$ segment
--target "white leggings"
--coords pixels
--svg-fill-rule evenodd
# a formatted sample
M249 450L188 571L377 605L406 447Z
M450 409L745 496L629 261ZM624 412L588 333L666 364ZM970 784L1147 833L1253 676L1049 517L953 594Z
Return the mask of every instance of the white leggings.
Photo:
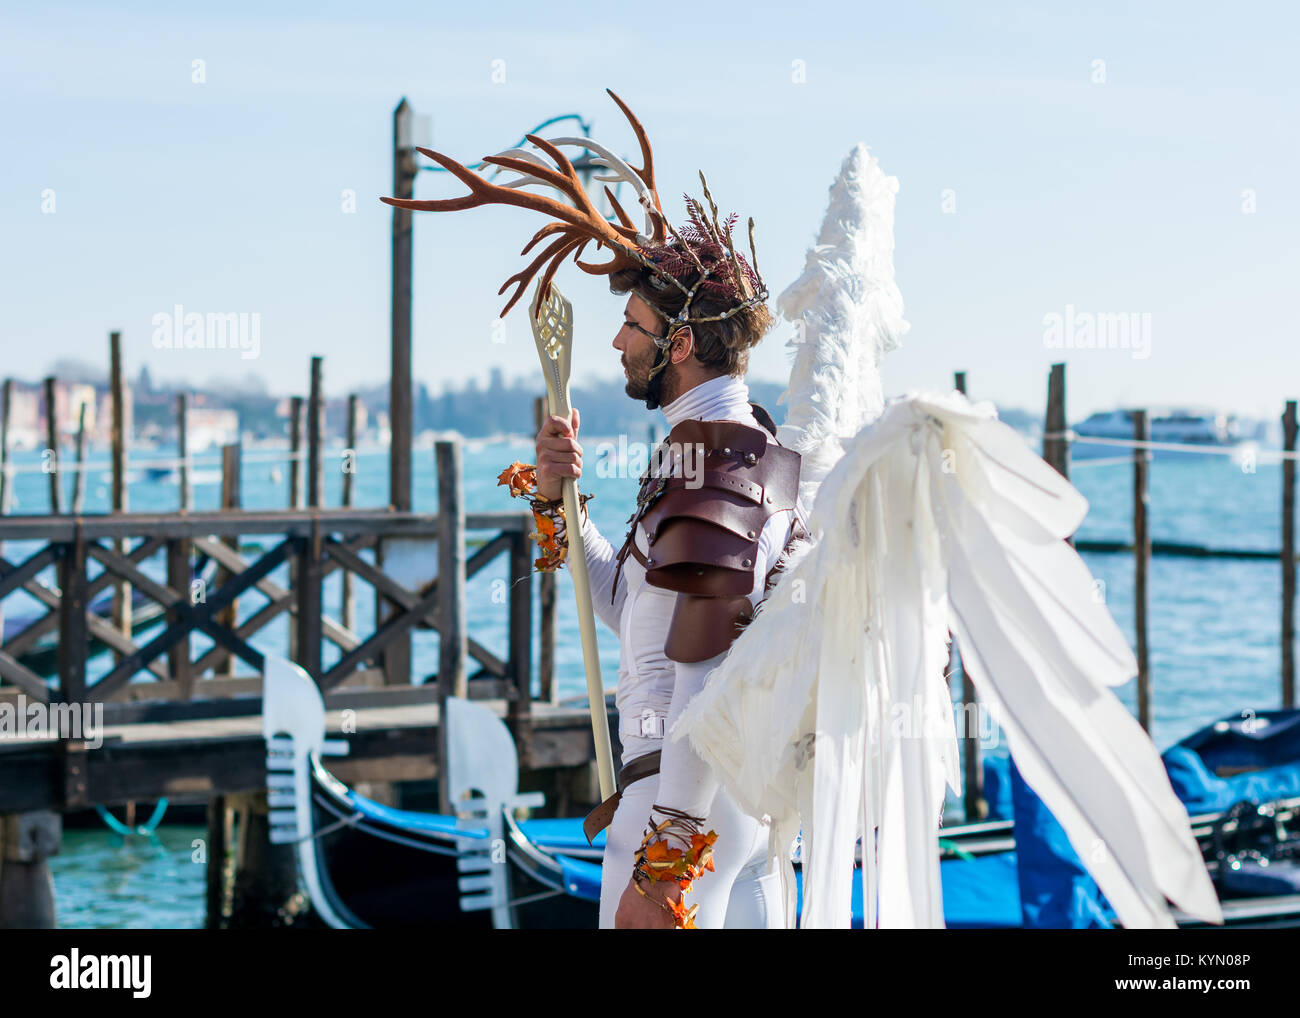
M719 928L782 929L784 919L778 872L768 872L769 825L744 814L724 790L718 790L703 829L715 831L718 836L714 848L714 871L702 874L686 897L687 903L700 905L695 922L699 929ZM642 841L659 784L658 774L633 782L624 791L609 829L603 858L599 927L612 930L618 903L631 878L634 853Z

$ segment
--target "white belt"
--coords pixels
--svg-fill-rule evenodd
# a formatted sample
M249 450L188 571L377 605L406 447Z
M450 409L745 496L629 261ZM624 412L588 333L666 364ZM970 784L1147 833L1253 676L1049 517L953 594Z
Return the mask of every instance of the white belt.
M619 733L620 737L638 737L656 739L664 739L666 724L666 714L657 712L650 708L643 708L639 715L627 716L620 713Z

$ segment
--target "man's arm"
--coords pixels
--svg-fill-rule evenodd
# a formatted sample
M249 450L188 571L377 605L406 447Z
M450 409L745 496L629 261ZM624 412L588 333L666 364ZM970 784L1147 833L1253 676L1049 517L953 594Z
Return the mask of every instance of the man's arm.
M626 593L626 576L618 572L615 551L610 543L584 514L581 530L587 561L594 609L603 622L614 632L618 634ZM615 587L615 575L618 583Z

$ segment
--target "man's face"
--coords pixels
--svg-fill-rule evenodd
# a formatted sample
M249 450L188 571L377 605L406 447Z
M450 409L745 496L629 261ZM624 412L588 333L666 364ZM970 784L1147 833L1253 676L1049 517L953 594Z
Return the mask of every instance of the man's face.
M633 325L655 334L662 334L663 326L656 314L639 296L631 294L624 309L624 324L618 331L613 341L614 348L620 351L622 364L627 381L625 391L630 398L644 401L649 394L650 384L649 373L656 359L658 351L652 339Z

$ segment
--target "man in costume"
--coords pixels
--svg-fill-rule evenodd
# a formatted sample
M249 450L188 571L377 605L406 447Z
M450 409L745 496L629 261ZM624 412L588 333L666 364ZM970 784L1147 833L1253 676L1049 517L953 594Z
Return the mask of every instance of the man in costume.
M617 293L631 291L614 344L626 366L628 395L662 411L671 430L646 472L631 528L618 554L587 518L582 529L597 612L622 641L617 701L624 766L617 802L604 804L596 828L614 806L603 864L601 926L672 926L674 915L696 926L779 926L782 921L775 865L768 857L768 826L743 814L719 787L705 764L685 743L663 744L663 735L725 654L737 630L766 591L768 577L796 529L798 457L777 445L769 415L750 401L743 377L748 350L767 330L771 317L761 303L733 318L726 329L709 320L665 329L684 301L679 291L655 290L649 271L631 269L610 280ZM552 417L537 437L537 484L541 494L558 499L560 478L582 475L577 411L571 423ZM713 871L703 880L655 879L654 862L681 860L673 874L685 878L691 850L704 851ZM693 310L703 315L725 309L726 293L719 300L695 301ZM682 914L682 889L699 880L693 902ZM680 460L703 452L699 462L675 471ZM641 870L631 881L634 858Z
M753 221L749 225L750 258L738 249L735 214L722 220L705 183L705 204L687 198L689 222L675 230L658 205L650 146L637 120L613 92L642 145L643 168L635 170L590 139L528 139L557 161L558 173L521 148L484 161L561 190L574 205L493 184L440 153L425 152L471 186L468 199L391 202L413 209L447 211L491 203L515 204L545 212L556 219L532 239L559 234L527 269L511 278L519 286L503 313L508 312L545 261L544 289L562 259L594 240L615 252L611 261L582 268L609 277L612 293L627 294L623 325L613 340L627 375L626 393L652 410L660 407L671 429L644 474L629 531L618 553L584 514L581 525L596 611L621 640L617 701L622 758L618 793L595 810L585 826L591 838L608 824L600 909L600 927L779 927L786 919L767 824L739 810L687 743L664 747L665 733L752 615L788 547L804 533L797 508L800 457L779 444L768 411L749 401L744 378L749 352L773 324L753 253ZM561 478L582 476L577 409L569 421L553 416L537 435L534 502L552 567L564 560ZM608 223L594 208L557 145L582 143L633 188L646 216L646 232L638 232L610 192L621 225ZM699 892L689 906L681 899L686 888ZM515 491L519 470L502 475Z
M556 164L520 148L484 160L520 176L500 186L440 154L421 149L469 186L469 196L439 201L385 200L405 208L449 211L499 202L544 212L551 218L523 250L550 241L512 283L509 310L540 271L539 297L567 256L630 296L615 344L628 372L628 394L664 411L671 426L666 463L652 462L620 553L583 518L581 525L597 606L623 639L618 702L624 749L623 792L589 817L588 832L610 826L602 887L601 926L793 926L796 894L790 847L802 837L802 927L849 927L854 873L860 879L863 927L943 927L937 832L947 788L960 795L957 739L945 669L954 633L964 665L1022 775L1064 828L1075 851L1127 927L1173 927L1169 901L1201 920L1222 923L1222 913L1191 828L1150 739L1111 690L1135 674L1137 662L1068 539L1087 512L1084 498L983 405L954 392L883 399L879 362L906 330L892 265L895 181L860 144L846 158L804 272L776 302L800 333L780 430L748 400L742 376L748 351L770 325L750 227L750 260L737 250L734 216L721 220L705 184L704 205L688 199L689 224L678 232L659 208L649 144L639 123L615 96L637 134L644 164L636 169L591 139L528 139ZM533 502L548 567L563 562L565 519L553 496L562 478L581 474L577 413L538 434L538 467L503 473L512 489L545 486ZM561 145L580 146L633 190L646 219L641 231L607 188L617 223L598 213ZM595 265L578 257L592 241L611 255ZM568 203L522 190L537 183L561 191Z

